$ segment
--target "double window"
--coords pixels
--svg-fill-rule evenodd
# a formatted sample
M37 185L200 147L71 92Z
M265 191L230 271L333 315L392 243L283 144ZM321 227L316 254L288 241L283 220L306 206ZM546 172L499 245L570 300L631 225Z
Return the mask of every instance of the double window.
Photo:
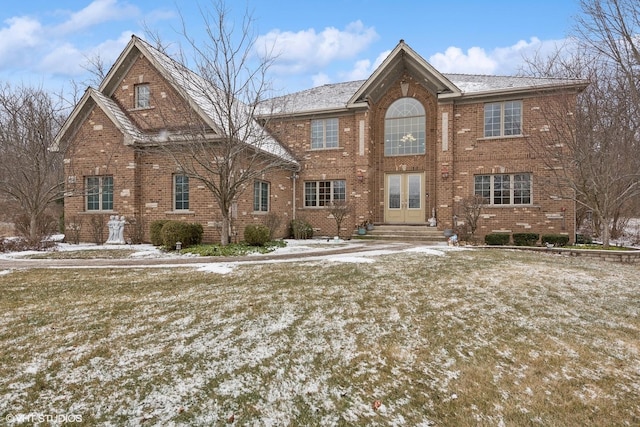
M532 203L531 195L532 185L531 174L525 173L523 174L507 174L485 175L478 175L474 177L474 194L482 197L491 205L523 205Z
M150 91L149 84L136 84L135 87L135 108L150 108Z
M109 211L113 210L113 190L114 192L113 176L91 176L86 178L85 182L86 194L86 211Z
M426 122L425 110L422 104L414 98L405 97L394 102L387 111L385 117L385 135L384 148L385 156L391 156L421 154L425 154L425 120Z
M304 207L321 207L328 206L335 201L346 201L346 180L334 180L332 181L315 181L305 182L305 194Z
M338 135L338 129L339 123L337 118L332 118L330 119L320 119L311 121L311 149L318 149L335 148L339 146Z
M254 183L254 197L253 208L254 212L269 212L269 183L267 182L255 180Z
M509 102L487 103L484 107L484 137L500 137L522 135L522 101L507 101Z
M174 210L189 210L189 177L185 175L174 175Z

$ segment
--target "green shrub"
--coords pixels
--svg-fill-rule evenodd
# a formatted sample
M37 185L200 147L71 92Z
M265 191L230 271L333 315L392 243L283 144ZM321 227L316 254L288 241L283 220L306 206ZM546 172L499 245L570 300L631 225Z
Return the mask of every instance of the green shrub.
M162 233L162 227L170 220L156 220L150 223L150 238L152 245L156 246L160 246L163 244Z
M307 221L303 219L295 219L291 221L290 231L290 235L295 239L309 239L313 237L313 229L311 225Z
M176 249L176 242L181 242L183 248L194 245L200 244L202 240L203 228L201 224L197 223L188 223L180 221L167 221L163 226L161 232L163 246L169 249Z
M589 236L582 234L576 234L576 238L575 243L578 244L584 244L589 245L593 243L593 239Z
M519 246L535 246L540 236L536 233L513 233L512 238L513 236L513 241L514 245Z
M505 233L491 233L486 235L485 236L485 244L490 245L505 245L509 244L510 239L510 235Z
M244 234L244 239L247 244L251 246L264 246L270 239L270 230L267 226L260 224L250 224L245 227Z
M569 235L553 234L542 235L542 243L544 244L548 244L546 243L552 244L557 247L561 247L567 245L569 241Z
M189 245L197 245L201 243L203 238L204 230L202 224L198 223L191 223L189 224L190 234L190 238L188 244Z

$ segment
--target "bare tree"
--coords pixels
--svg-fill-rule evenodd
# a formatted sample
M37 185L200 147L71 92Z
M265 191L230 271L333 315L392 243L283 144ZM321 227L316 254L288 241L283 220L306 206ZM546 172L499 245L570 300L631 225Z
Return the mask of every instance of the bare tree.
M0 155L2 159L2 168L0 168L0 193L16 203L21 213L29 217L29 231L28 236L32 243L38 242L41 237L39 232L45 211L57 200L62 199L63 177L62 147L53 147L53 140L63 120L60 107L49 94L40 89L25 87L12 87L8 84L0 88Z
M336 222L337 232L336 236L340 237L341 226L345 218L352 212L353 208L352 204L345 200L337 200L330 203L329 212L333 217Z
M467 230L470 236L472 242L475 238L475 233L477 229L479 220L483 207L488 201L479 195L473 195L462 199L459 203L462 219Z
M295 160L266 130L264 121L258 124L257 117L269 117L271 108L266 103L270 89L266 74L273 60L267 57L256 57L255 38L252 32L253 20L247 12L240 24L233 22L223 2L213 3L213 11L201 9L207 39L203 42L197 42L189 36L186 25L183 21L182 33L193 56L192 62L195 66L195 72L190 71L182 54L181 59L168 61L163 52L165 66L169 68L174 87L180 88L185 99L191 100L188 108L170 110L171 116L164 119L167 125L166 142L158 145L159 149L173 159L181 172L190 178L200 182L209 190L218 205L221 218L221 243L225 246L229 241L233 207L239 197L255 180L276 169L294 169L298 166ZM175 127L178 110L184 111L179 119L180 127Z
M593 212L596 222L602 225L601 237L605 247L609 245L612 225L623 207L640 194L640 164L638 157L638 135L633 116L637 108L627 95L627 79L593 62L585 72L592 84L574 100L569 96L548 97L539 112L545 124L539 129L532 129L528 140L534 152L543 161L552 178L539 184L554 186L558 197L571 198Z
M559 197L573 198L587 210L592 211L594 223L601 225L601 237L605 247L609 247L611 230L616 230L616 223L625 207L632 205L631 201L640 196L640 105L638 96L640 81L637 40L633 34L640 29L638 20L639 6L636 2L621 0L586 0L581 2L584 14L578 19L576 44L557 52L546 58L533 58L528 61L528 72L537 76L571 78L579 77L588 80L591 84L574 100L573 95L548 97L540 112L546 125L539 129L531 129L529 141L537 156L543 160L552 177L546 184L555 186Z
M578 36L578 41L583 45L596 53L601 63L605 63L611 68L615 68L617 73L626 80L625 88L629 91L627 95L637 104L640 100L640 71L637 66L640 62L640 41L638 37L640 30L640 5L637 0L581 0L582 14L578 16L575 31ZM637 115L636 121L640 119Z

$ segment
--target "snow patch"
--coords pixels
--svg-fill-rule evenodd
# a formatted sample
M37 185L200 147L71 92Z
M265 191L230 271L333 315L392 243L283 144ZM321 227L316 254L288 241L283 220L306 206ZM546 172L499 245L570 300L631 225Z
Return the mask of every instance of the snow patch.
M229 265L221 264L208 264L200 267L196 270L199 271L212 273L223 274L228 274L232 272L233 271L233 267Z

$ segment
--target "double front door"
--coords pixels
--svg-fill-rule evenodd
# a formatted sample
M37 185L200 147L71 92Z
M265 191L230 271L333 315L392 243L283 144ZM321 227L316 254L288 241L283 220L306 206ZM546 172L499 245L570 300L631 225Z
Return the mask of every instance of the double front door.
M385 174L385 222L390 223L425 223L425 177L424 173L403 173L397 174Z

